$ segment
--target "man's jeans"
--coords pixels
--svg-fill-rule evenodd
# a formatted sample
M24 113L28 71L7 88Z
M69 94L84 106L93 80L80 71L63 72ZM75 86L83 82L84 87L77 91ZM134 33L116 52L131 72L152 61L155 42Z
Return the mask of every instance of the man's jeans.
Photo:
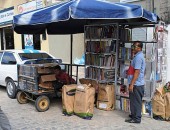
M133 90L134 91L129 93L130 102L130 106L131 114L133 119L139 122L141 122L141 116L142 102L142 98L144 95L144 85L140 86L134 86Z

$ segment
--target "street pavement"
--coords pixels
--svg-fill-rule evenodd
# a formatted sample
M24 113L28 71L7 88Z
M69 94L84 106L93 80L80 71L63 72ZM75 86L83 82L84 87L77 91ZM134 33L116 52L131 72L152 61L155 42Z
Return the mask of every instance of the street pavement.
M170 130L170 122L162 121L155 120L147 117L142 117L142 121L141 124L132 124L124 122L125 119L128 115L128 113L124 113L123 111L113 110L115 111L107 111L99 110L95 108L94 111L94 115L92 119L93 120L88 120L82 119L74 115L69 117L62 114L62 106L61 99L55 99L57 98L51 99L50 109L45 112L37 112L35 108L34 102L30 102L26 104L19 104L16 99L12 99L8 98L6 92L5 88L0 87L0 105L3 112L4 112L8 119L10 123L12 130L94 130L127 130Z

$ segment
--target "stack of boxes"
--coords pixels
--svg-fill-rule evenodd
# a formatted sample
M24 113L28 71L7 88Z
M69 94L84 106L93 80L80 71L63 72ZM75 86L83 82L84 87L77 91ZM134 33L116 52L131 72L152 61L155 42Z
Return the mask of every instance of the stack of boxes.
M54 90L53 84L56 80L53 67L57 65L56 63L49 63L45 64L40 64L24 65L20 65L19 68L18 72L19 76L18 75L19 83L19 87L21 90L25 90L31 92L42 92L43 90L48 91Z

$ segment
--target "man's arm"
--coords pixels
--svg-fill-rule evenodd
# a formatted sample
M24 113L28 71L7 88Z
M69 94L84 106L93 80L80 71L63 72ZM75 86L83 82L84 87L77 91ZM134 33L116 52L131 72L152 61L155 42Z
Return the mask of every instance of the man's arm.
M133 92L133 89L135 82L137 79L140 73L140 69L135 69L133 77L129 86L129 91L132 92Z

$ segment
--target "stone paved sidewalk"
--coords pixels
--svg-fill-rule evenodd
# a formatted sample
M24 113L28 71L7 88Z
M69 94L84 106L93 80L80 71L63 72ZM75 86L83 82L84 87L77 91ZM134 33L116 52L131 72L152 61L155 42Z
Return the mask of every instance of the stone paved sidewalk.
M12 130L94 130L127 130L170 130L170 123L165 121L158 121L147 117L143 117L142 119L142 123L140 124L131 124L124 122L124 121L128 114L121 111L113 110L115 111L107 111L99 110L95 108L94 111L94 117L90 120L85 120L78 117L74 115L70 117L64 116L62 113L62 109L61 100L59 99L55 99L51 100L50 108L48 111L44 112L37 112L36 110L33 102L29 102L28 104L19 104L16 99L9 99L7 96L5 89L0 88L0 104L1 108L4 112L8 118L12 128Z

